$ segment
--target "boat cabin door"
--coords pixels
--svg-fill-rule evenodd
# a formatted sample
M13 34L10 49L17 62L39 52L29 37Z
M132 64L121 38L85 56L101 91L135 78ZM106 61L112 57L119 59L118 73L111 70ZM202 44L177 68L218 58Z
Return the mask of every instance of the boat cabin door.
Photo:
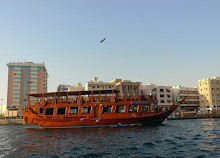
M101 104L96 104L94 107L93 114L93 118L96 119L100 119L101 117L101 111L102 107Z

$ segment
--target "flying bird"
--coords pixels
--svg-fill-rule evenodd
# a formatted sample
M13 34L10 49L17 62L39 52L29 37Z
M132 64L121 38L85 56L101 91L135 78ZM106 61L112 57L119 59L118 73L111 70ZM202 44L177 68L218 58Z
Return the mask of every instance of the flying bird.
M100 43L104 42L106 39L107 38L105 38L101 40Z

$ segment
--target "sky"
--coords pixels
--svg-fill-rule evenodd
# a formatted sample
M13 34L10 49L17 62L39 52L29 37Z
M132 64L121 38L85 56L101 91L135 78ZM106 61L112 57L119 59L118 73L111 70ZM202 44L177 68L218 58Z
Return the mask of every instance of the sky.
M7 96L7 89L8 69L6 65L9 62L32 62L45 64L49 75L48 82L48 91L55 91L59 84L63 84L74 85L80 82L84 85L94 77L107 82L115 78L120 78L126 80L139 81L143 84L153 83L159 85L165 85L174 86L179 85L192 87L197 85L199 80L220 75L220 0L186 0L182 1L174 0L113 0L109 1L105 0L67 0L63 1L59 0L0 0L0 98L4 99L2 104L6 104ZM103 38L107 39L101 44L100 42Z

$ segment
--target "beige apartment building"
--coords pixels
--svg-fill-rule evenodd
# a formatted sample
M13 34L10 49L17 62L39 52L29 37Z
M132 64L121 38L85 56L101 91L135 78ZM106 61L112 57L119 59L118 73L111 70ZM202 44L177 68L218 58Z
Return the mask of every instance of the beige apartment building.
M77 84L73 86L69 86L68 89L68 91L80 91L85 90L83 86L82 88L82 84L80 82L78 83Z
M173 101L172 97L173 99L172 93L171 86L158 86L154 84L149 84L147 85L142 85L141 88L141 95L145 95L143 96L149 95L154 96L155 99L156 97L157 104L159 107L164 108L169 108L172 104L173 106Z
M120 95L118 96L122 98L125 97L135 97L140 96L141 82L131 82L130 80L114 79L111 81L109 82L115 85L115 89L120 91L118 95Z
M115 84L113 83L100 81L99 82L98 77L94 77L92 81L87 82L86 87L85 85L85 90L114 90L115 88Z
M201 80L198 81L198 87L200 102L200 109L206 111L214 111L218 109L220 109L220 77L211 77L213 78L209 78Z
M172 87L173 95L173 101L176 102L176 99L179 101L183 99L185 99L185 101L180 106L178 109L179 111L186 112L196 112L199 108L199 95L197 87L184 87L179 85L175 87Z

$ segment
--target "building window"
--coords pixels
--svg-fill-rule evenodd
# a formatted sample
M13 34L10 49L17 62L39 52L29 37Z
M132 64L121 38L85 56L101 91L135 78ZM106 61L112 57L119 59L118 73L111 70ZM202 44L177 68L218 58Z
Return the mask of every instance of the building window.
M165 103L165 101L163 100L159 101L162 103Z
M166 96L169 98L172 96L168 95Z
M169 93L170 93L170 90L168 89L165 90Z
M160 92L164 92L164 90L162 89L160 89Z
M164 98L164 95L162 94L160 94L160 98Z

